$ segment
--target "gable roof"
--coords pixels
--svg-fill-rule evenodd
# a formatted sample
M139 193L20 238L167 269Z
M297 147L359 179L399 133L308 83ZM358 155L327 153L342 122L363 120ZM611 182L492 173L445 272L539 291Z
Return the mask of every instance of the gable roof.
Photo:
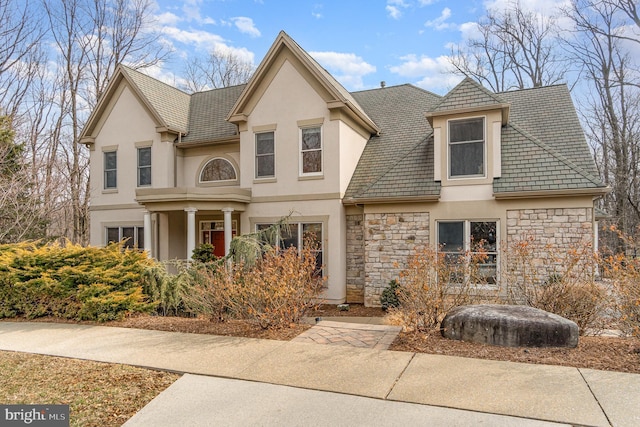
M379 129L375 122L371 119L350 93L329 73L303 49L285 32L281 31L235 104L227 116L227 120L236 123L245 121L250 112L250 101L258 92L259 86L268 76L270 70L280 54L283 50L287 49L313 77L328 94L329 99L325 99L328 109L340 109L344 111L372 134L378 133Z
M125 66L120 66L122 71L134 85L135 88L142 94L152 110L156 113L167 128L183 132L187 132L189 112L190 95L172 86Z
M107 87L90 116L82 131L80 138L82 143L90 143L93 139L93 133L100 119L108 107L109 103L119 88L122 82L126 82L133 92L148 110L158 125L158 128L176 133L186 133L188 124L190 95L156 79L123 65L118 65Z
M461 82L444 96L440 101L430 112L447 112L454 110L477 108L488 109L486 108L507 103L501 97L491 92L478 83L466 76Z

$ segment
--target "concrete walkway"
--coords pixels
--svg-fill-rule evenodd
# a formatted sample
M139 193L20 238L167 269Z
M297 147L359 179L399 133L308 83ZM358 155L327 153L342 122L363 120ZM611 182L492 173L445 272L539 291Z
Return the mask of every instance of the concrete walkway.
M214 424L303 425L389 425L393 424L474 425L545 425L549 422L588 426L640 426L640 375L543 365L535 365L361 348L142 330L109 327L63 324L0 322L0 349L127 364L192 374L184 376L130 420L129 425L210 425Z

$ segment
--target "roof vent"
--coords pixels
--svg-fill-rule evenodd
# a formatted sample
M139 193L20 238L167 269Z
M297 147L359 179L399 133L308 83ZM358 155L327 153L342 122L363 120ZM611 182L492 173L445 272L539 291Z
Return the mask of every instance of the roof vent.
M380 87L383 88L385 88L386 84L386 83L385 81L381 81L380 83Z

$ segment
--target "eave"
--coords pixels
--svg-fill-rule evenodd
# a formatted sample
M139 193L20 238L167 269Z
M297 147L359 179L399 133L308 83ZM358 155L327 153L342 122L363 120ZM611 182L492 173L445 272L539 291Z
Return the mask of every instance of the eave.
M584 188L574 189L552 190L524 191L492 193L496 200L525 199L532 198L551 198L560 197L583 196L587 196L600 197L610 193L612 189L609 187L601 187L597 188Z

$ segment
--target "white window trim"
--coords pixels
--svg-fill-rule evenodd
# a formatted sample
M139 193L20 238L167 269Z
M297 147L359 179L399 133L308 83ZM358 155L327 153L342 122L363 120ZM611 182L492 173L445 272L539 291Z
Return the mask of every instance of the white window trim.
M276 177L277 170L276 167L276 134L275 130L266 130L264 131L258 131L254 132L254 179L258 181L273 181ZM257 139L257 135L267 133L273 133L273 167L274 171L273 175L267 176L258 176L258 166Z
M224 157L217 156L206 160L200 169L198 175L198 183L201 184L231 183L238 182L239 178L238 170L232 161ZM202 175L206 166L214 160L223 160L230 164L234 171L236 178L234 179L222 180L202 181Z
M317 125L312 125L299 127L299 132L298 130L299 138L299 157L299 177L312 177L323 176L324 172L324 143L323 126L319 124ZM320 172L303 172L303 159L302 138L302 134L304 129L313 129L315 128L319 128L320 134L320 149L307 150L303 152L320 151L321 156L320 163Z
M141 229L144 237L144 225L131 225L127 224L125 225L104 225L104 240L105 246L109 244L108 230L117 228L119 235L118 242L123 240L123 235L123 231L122 233L123 228L134 228L133 247L140 250L144 250L144 247L140 247L138 237Z
M117 149L104 149L103 152L103 191L112 191L117 190L118 186L118 157L117 153L118 153ZM111 153L115 154L116 165L115 169L111 169L107 170L106 159L106 155ZM108 171L115 171L115 186L111 187L107 187L107 181L106 176Z
M152 156L152 149L150 144L146 146L136 147L136 162L137 170L136 168L137 182L137 187L151 187L153 182L152 173L152 163L153 165ZM140 151L145 149L149 149L150 157L150 164L147 166L143 166L141 167L140 162ZM141 168L146 168L150 169L150 180L149 184L140 184L140 172Z
M312 220L314 219L307 220L301 219L294 222L289 222L288 225L298 227L298 247L302 247L304 237L302 232L303 224L321 224L321 229L322 239L318 242L319 246L319 251L322 252L323 263L322 267L322 277L326 277L327 274L328 262L325 241L327 237L325 233L327 232L326 221L322 220ZM270 226L276 223L268 220L256 221L253 226L254 232L259 232L258 227L261 225L265 225Z
M448 180L454 181L456 180L487 179L487 172L488 168L487 159L488 152L487 131L487 115L479 115L477 116L464 117L453 119L448 119L446 123L446 156L447 176ZM468 120L478 118L483 118L483 141L484 146L483 151L483 174L451 176L451 153L450 146L451 148L450 135L450 123L452 122ZM463 141L465 142L454 143L454 145L459 144L475 142L480 142L478 141Z
M440 246L439 229L438 224L443 223L448 223L463 222L463 250L466 254L471 252L471 234L470 222L495 222L496 226L496 251L486 251L490 253L495 252L496 256L496 284L486 284L481 286L493 289L500 286L501 268L500 270L501 260L500 235L500 219L488 218L475 219L451 219L437 220L435 221L436 239L435 241L436 253L455 253L457 252L440 251Z

